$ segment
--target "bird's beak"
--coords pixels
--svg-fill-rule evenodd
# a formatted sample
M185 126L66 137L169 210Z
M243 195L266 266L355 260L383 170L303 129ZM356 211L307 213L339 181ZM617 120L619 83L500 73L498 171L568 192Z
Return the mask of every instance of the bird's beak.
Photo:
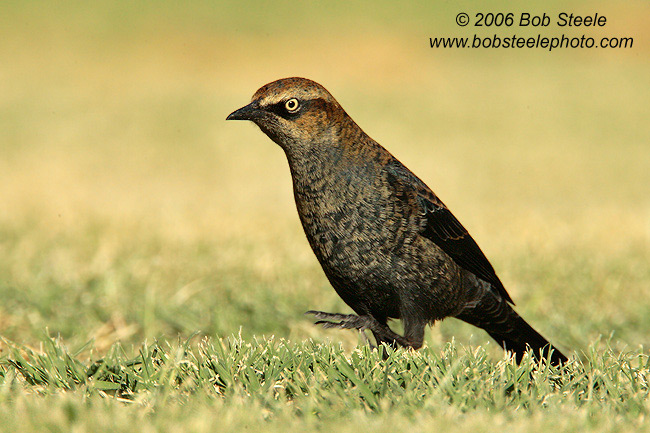
M233 112L227 116L226 120L252 120L260 115L261 111L255 101Z

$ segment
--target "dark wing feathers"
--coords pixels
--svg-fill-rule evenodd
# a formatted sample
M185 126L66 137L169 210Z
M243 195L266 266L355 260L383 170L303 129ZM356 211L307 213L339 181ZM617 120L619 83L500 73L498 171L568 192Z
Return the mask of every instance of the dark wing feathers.
M496 274L492 266L478 245L462 225L443 203L425 184L398 161L394 160L387 165L388 181L399 195L415 194L424 221L421 234L435 243L461 267L492 285L501 296L510 303L514 303Z

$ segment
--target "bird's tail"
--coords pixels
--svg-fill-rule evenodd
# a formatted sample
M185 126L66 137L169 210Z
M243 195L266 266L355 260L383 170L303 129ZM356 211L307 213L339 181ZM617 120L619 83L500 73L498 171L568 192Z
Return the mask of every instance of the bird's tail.
M457 317L466 322L483 329L505 349L514 353L517 361L520 362L527 350L531 350L536 359L547 358L554 365L559 365L567 362L567 357L551 344L516 313L510 304L490 293L486 293L476 307L467 309Z

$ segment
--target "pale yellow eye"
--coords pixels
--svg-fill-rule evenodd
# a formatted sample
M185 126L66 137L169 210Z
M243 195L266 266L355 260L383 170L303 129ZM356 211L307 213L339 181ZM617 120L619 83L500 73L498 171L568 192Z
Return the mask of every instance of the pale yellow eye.
M288 100L285 103L285 108L288 112L292 113L297 111L299 107L299 103L297 99L293 98Z

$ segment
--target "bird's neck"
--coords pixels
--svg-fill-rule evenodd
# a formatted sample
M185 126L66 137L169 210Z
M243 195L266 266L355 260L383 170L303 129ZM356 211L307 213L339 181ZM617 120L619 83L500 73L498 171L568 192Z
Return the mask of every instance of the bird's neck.
M341 171L344 166L348 165L348 159L346 150L341 144L331 143L311 143L298 149L292 149L286 153L293 180L294 192L298 195L309 196L311 197L320 195L337 183Z
M291 172L296 192L312 193L321 191L326 188L339 187L351 177L356 177L371 173L376 168L376 153L386 152L383 148L368 136L350 119L351 124L341 128L334 128L324 133L311 142L285 149Z

